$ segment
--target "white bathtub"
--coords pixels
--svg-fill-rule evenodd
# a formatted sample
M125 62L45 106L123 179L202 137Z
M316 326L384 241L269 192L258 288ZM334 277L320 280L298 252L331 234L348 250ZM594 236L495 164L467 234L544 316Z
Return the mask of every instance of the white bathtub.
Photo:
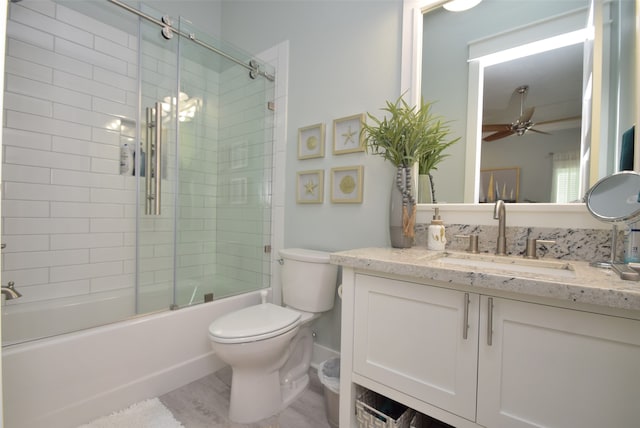
M216 317L233 310L260 302L258 291L174 311L169 311L82 331L22 344L7 346L2 349L4 412L4 428L71 428L143 399L160 395L218 370L224 365L212 353L207 333L208 326Z

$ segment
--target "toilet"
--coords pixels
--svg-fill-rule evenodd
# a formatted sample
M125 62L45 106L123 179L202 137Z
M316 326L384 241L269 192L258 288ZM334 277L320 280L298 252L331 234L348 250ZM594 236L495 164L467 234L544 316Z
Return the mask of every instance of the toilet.
M261 304L245 308L223 315L209 325L209 334L212 348L220 359L232 367L232 377L229 418L238 423L251 423L272 416L285 408L304 391L309 382L308 372L310 365L313 343L312 333L309 327L310 322L333 307L337 280L337 266L329 264L329 253L320 251L295 248L282 250L278 253L282 259L282 294L284 307L265 302L267 291L263 291Z

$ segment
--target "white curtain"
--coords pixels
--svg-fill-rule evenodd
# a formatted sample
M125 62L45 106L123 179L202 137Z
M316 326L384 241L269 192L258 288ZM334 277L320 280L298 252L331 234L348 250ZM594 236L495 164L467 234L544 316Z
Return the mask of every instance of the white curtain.
M551 202L560 203L566 203L575 201L579 199L579 175L580 163L579 151L571 151L573 152L554 153L552 157L552 167L553 177L552 181Z

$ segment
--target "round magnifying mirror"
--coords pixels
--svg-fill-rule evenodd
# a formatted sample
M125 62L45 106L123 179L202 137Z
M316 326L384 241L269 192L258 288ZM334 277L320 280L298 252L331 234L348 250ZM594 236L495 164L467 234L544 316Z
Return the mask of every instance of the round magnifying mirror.
M599 220L609 222L626 221L632 219L640 214L640 174L633 171L622 171L603 178L591 187L586 195L586 205L590 213Z

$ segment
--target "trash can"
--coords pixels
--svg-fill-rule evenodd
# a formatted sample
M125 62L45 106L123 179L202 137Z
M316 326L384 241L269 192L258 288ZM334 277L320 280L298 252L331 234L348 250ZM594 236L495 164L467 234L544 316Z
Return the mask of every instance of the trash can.
M321 363L318 368L318 374L320 381L323 385L325 406L327 417L329 424L332 428L339 428L339 388L340 366L340 358L335 357L327 360Z

